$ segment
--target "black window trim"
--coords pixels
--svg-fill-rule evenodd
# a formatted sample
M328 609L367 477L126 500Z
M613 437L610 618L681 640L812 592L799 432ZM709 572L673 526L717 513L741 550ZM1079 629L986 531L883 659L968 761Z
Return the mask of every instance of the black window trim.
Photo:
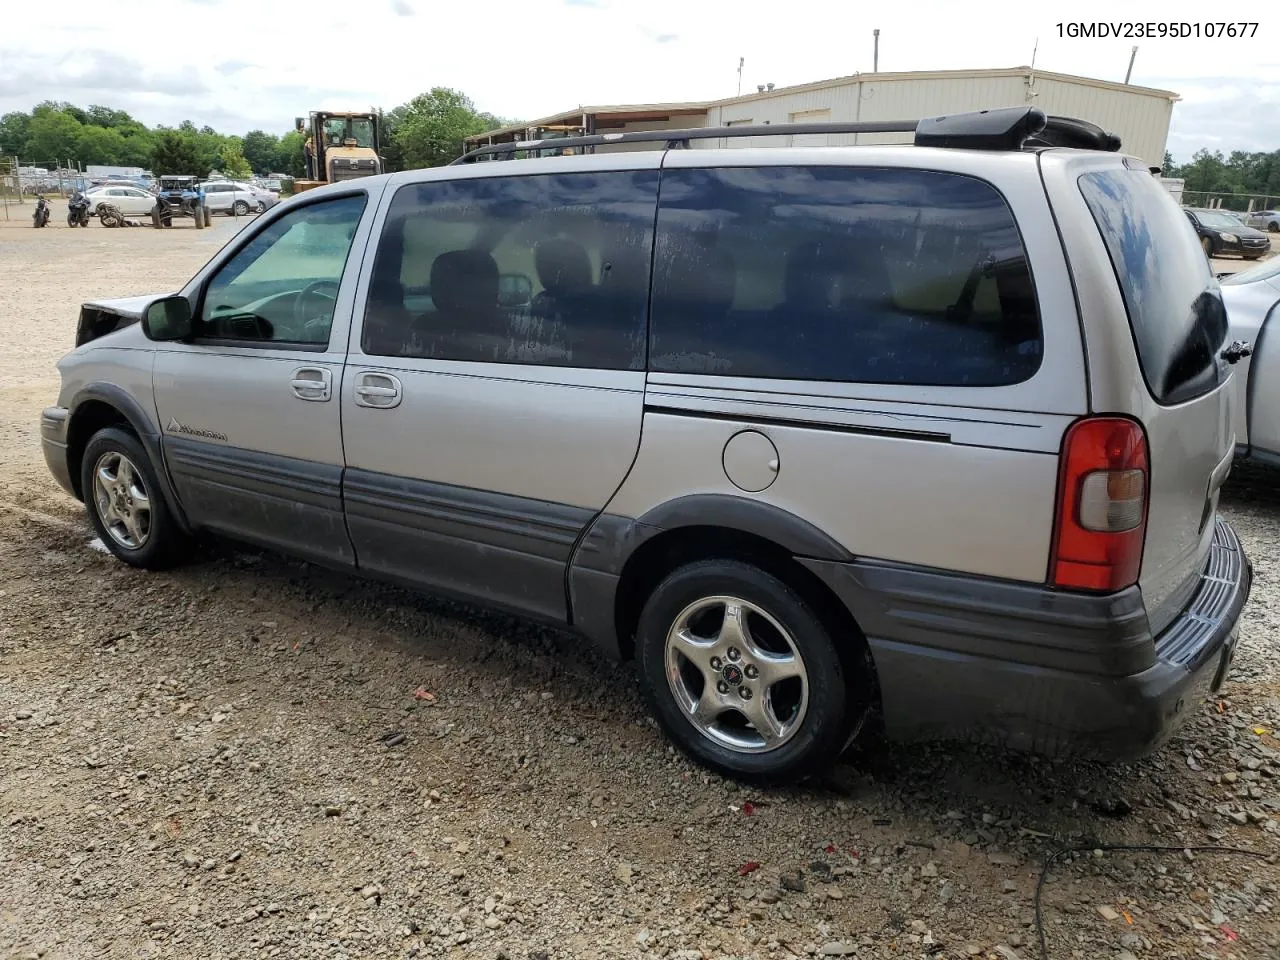
M965 178L987 186L997 195L1007 211L1014 226L1032 287L1041 344L1041 352L1036 366L1026 377L1008 384L990 385L888 383L879 381L806 379L737 375L724 373L655 371L651 364L653 283L656 275L657 237L657 217L662 211L661 180L655 221L646 316L646 372L662 376L714 377L729 379L801 384L828 383L889 388L971 391L1011 390L1025 388L1045 371L1045 321L1040 286L1036 281L1035 271L1021 223L1008 196L998 185L985 177L976 174L931 166L900 166L884 164L842 163L726 163L718 156L703 163L682 163L678 166L660 168L664 176L668 170L712 170L790 168L834 168L899 172L920 172Z
M214 257L222 257L214 267L203 275L196 293L193 317L201 316L208 289L212 281L245 247L277 221L312 206L331 201L363 196L365 201L339 280L340 287L352 265L351 256L355 246L356 237L365 218L376 212L378 205L372 193L363 187L353 187L328 194L300 199L286 206L281 204L274 206L275 215L259 218L237 237L233 247L229 246ZM198 346L220 346L252 349L261 351L284 350L291 352L328 353L332 347L332 323L329 338L325 343L315 343L280 340L263 341L194 336L184 342Z

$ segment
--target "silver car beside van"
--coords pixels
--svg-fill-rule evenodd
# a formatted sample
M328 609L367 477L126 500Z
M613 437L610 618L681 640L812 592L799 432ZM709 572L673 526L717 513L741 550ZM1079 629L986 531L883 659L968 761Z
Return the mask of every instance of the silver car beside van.
M1034 751L1128 757L1154 749L1226 676L1252 569L1217 503L1235 451L1232 368L1250 346L1228 341L1223 301L1191 226L1150 170L1092 125L1018 108L892 124L821 124L607 135L555 141L578 156L537 157L539 143L485 147L452 166L372 177L313 190L261 215L176 294L85 303L75 349L60 362L61 396L41 419L45 454L54 477L84 503L102 540L121 561L150 569L183 559L190 534L211 531L326 565L463 597L575 629L616 656L636 658L643 692L667 735L701 763L742 779L794 778L824 766L864 729L899 739L974 738ZM697 138L915 130L915 146L685 149ZM651 141L652 150L592 152L620 140Z

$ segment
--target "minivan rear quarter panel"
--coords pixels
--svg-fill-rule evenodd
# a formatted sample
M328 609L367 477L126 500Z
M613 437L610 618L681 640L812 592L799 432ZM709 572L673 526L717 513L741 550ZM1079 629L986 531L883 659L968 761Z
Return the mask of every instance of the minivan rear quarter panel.
M1079 184L1082 176L1099 172L1149 178L1145 169L1127 169L1122 158L1098 153L1054 150L1040 154L1045 185L1068 251L1076 286L1088 363L1091 413L1131 416L1142 424L1148 441L1150 468L1146 537L1139 581L1153 633L1160 633L1186 604L1203 568L1214 533L1217 491L1228 470L1235 443L1233 425L1234 390L1227 379L1192 399L1163 405L1155 399L1144 378L1125 301L1117 279L1117 271ZM1183 231L1186 244L1196 245L1195 233L1181 214L1168 218L1172 229ZM1217 288L1204 262L1205 283Z
M839 165L870 168L910 168L971 176L990 184L1005 200L1018 226L1036 289L1043 339L1043 362L1027 380L1003 386L971 387L800 381L677 373L648 374L645 424L637 462L607 512L638 518L664 502L692 493L724 493L775 504L823 530L855 555L986 576L1033 582L1045 581L1053 528L1059 449L1066 426L1087 410L1083 353L1071 282L1033 155L889 148L668 152L663 168ZM777 480L758 493L740 489L727 477L723 458L727 441L746 428L765 434L777 449Z

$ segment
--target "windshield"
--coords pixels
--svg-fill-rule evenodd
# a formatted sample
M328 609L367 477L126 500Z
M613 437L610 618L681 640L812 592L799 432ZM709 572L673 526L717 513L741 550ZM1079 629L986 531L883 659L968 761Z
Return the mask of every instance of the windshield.
M372 119L364 118L331 117L324 122L324 134L326 146L342 146L347 138L352 138L356 140L356 145L360 147L373 148L374 144L373 127Z
M373 122L368 119L352 119L351 124L351 130L350 135L356 139L358 146L372 149L374 145L374 129Z
M1221 280L1221 285L1238 285L1273 279L1280 276L1280 257L1275 257L1265 262L1257 265L1249 269L1238 272Z
M1219 212L1197 212L1196 217L1205 226L1216 228L1235 228L1243 226L1242 222L1232 215Z

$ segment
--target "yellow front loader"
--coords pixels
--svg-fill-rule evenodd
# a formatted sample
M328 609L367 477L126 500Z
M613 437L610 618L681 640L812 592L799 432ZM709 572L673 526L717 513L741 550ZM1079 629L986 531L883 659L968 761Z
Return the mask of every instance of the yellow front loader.
M295 194L322 185L383 173L384 166L379 153L381 115L372 111L363 113L318 111L311 112L306 123L300 117L295 119L296 129L306 137L306 177L294 181Z

